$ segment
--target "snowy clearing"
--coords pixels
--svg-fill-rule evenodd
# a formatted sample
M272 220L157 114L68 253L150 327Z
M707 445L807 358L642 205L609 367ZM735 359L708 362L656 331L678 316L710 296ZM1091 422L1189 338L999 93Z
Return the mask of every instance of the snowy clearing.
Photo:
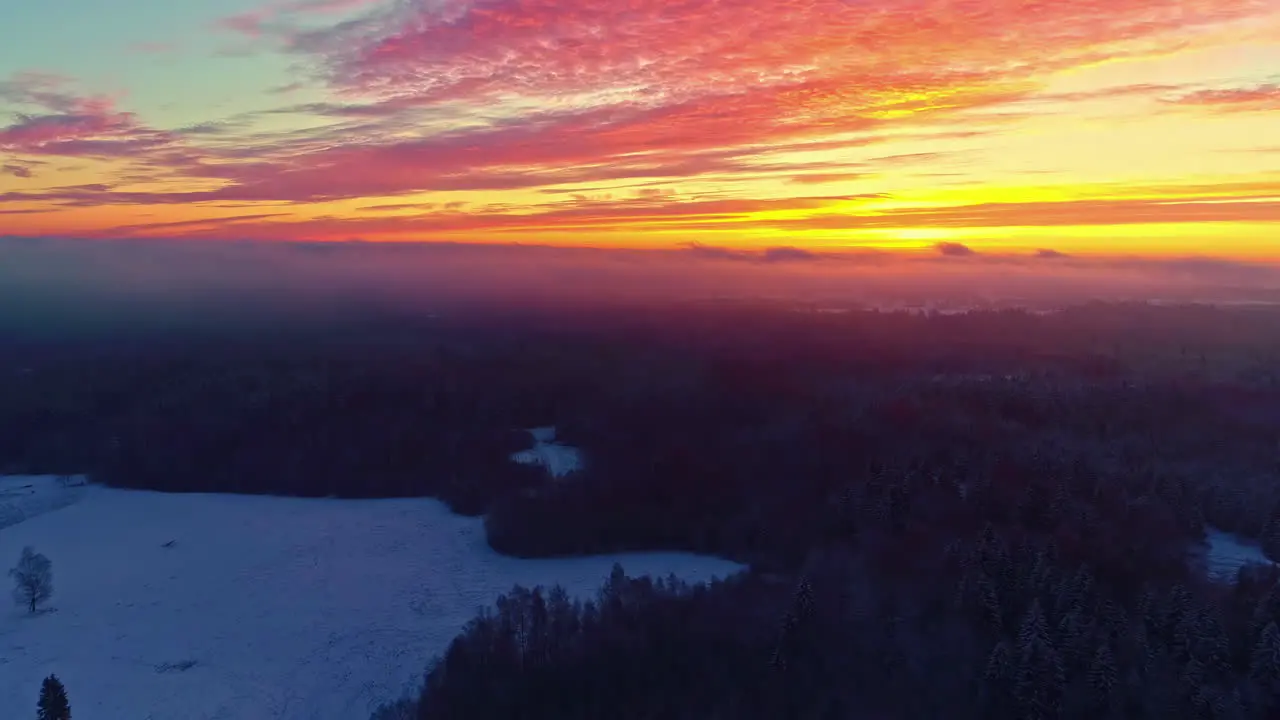
M5 484L33 484L54 500L42 507L62 506L0 530L0 562L7 569L28 544L52 560L55 592L47 611L33 616L6 601L0 608L0 709L33 713L42 677L55 672L66 684L77 718L203 720L248 718L314 720L365 718L376 706L416 687L428 661L446 646L478 609L518 582L527 586L561 584L579 596L594 593L617 561L631 574L674 574L691 582L725 576L742 568L727 561L679 553L648 553L551 560L521 560L500 556L487 547L481 520L455 516L435 500L344 500L157 493L96 487L61 488L54 478L30 478Z
M518 463L543 466L553 478L562 478L582 467L581 453L578 448L556 442L556 430L554 426L528 429L535 443L533 448L515 453L511 456L511 460Z
M62 508L77 501L85 489L85 476L43 476L9 475L0 477L0 529L16 524L45 513Z
M1203 566L1205 574L1211 579L1219 581L1234 582L1239 568L1247 564L1272 564L1263 553L1258 543L1249 541L1238 536L1212 527L1207 527L1205 543L1193 549L1193 560Z

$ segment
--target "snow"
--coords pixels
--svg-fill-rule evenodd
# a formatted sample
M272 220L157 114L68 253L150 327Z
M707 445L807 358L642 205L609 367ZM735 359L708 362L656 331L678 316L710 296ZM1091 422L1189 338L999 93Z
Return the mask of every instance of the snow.
M1258 544L1224 531L1209 527L1206 531L1205 544L1194 549L1193 556L1196 561L1203 564L1205 574L1213 580L1233 582L1239 569L1246 564L1257 564L1270 565L1271 561L1266 558Z
M544 466L553 478L562 478L581 468L582 462L580 449L556 442L556 430L554 426L528 429L535 443L533 448L512 454L511 460L518 463Z
M85 476L43 476L9 475L0 477L0 528L11 526L33 517L61 508L76 501L84 490Z
M33 616L14 605L0 604L0 709L34 708L42 678L54 672L65 682L77 717L105 719L202 720L251 718L313 720L364 718L380 703L398 698L418 685L428 660L443 650L477 610L517 583L527 586L560 584L581 597L594 593L617 561L632 575L673 573L692 582L726 576L742 568L728 561L682 553L646 553L549 560L521 560L498 555L487 547L481 520L453 516L441 503L428 499L364 500L309 499L128 491L94 486L66 488L54 478L2 479L5 517L21 511L27 519L0 529L0 563L16 562L22 547L29 544L52 560L55 592L47 610ZM24 496L11 494L17 485L32 485Z

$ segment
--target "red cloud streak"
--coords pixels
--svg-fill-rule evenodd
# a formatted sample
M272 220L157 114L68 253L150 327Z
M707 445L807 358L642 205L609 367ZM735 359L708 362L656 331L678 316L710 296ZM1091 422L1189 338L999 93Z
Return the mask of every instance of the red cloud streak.
M1196 106L1225 111L1280 111L1280 84L1272 83L1245 88L1201 90L1183 95L1172 101L1178 104Z

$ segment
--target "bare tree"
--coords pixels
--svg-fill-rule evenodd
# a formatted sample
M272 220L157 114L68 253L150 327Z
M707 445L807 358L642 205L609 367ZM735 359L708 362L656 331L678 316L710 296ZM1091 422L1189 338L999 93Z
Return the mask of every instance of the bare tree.
M46 556L35 552L33 547L24 547L17 566L9 571L9 575L15 580L14 597L15 603L28 606L31 613L36 611L37 605L48 600L53 595L53 580L51 562Z

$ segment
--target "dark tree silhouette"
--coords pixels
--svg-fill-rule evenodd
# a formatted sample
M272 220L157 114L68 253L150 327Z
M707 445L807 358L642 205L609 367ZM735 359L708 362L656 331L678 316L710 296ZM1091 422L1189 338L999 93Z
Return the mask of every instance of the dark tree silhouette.
M38 605L50 599L53 593L53 580L51 563L47 557L34 551L32 547L24 547L17 565L8 572L15 582L14 592L14 602L27 607L30 613L35 613Z
M71 710L65 687L56 675L49 675L42 683L37 712L37 720L71 720Z

